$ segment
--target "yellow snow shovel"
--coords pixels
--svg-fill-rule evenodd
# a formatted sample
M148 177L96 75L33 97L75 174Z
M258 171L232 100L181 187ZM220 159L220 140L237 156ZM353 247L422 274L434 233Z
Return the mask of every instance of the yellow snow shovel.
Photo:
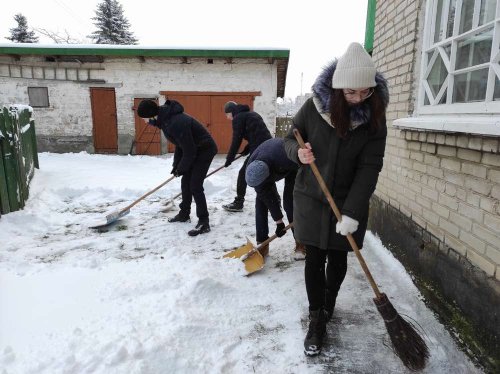
M246 275L249 275L260 270L264 267L265 262L263 257L260 253L259 250L265 246L278 237L275 233L274 235L269 238L256 247L247 237L247 243L228 253L223 256L223 258L240 258L244 262L247 273ZM293 227L293 223L291 223L285 227L285 231Z

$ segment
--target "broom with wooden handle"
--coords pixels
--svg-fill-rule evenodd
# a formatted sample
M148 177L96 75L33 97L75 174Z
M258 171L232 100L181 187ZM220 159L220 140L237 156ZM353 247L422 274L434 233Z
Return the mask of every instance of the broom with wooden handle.
M430 354L427 346L425 342L412 325L400 316L391 303L385 293L381 293L372 276L352 235L348 233L347 238L376 296L373 300L379 312L383 317L385 324L396 354L402 361L406 367L412 370L420 370L425 367L426 361ZM339 223L342 216L333 199L314 161L309 164ZM293 133L301 148L306 149L306 146L298 130L294 128Z

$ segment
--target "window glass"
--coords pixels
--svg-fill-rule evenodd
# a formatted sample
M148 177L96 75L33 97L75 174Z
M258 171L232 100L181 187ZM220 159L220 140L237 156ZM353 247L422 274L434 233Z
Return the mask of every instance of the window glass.
M482 25L489 22L493 20L495 16L496 0L481 0L480 11L479 21L479 25Z
M474 8L474 0L463 0L462 5L461 11L460 22L459 33L461 34L472 29L472 24Z
M495 83L494 93L493 98L495 100L500 100L500 81L498 77L499 76L496 76Z
M441 25L443 5L443 0L437 0L437 8L435 21L434 40L435 43L443 39L441 33Z
M456 70L484 63L489 62L491 58L491 50L493 35L493 28L480 33L476 34L463 40L460 40L457 45L457 49Z
M448 74L447 70L440 55L438 54L436 59L431 70L427 79L429 85L431 89L432 93L435 98L446 78Z
M46 87L28 87L28 89L29 105L33 107L49 107L48 88Z
M452 36L453 34L453 30L455 17L456 5L456 0L450 0L448 17L447 28L446 36L447 38Z
M488 79L488 68L455 75L453 95L453 103L459 103L484 101L486 94L486 87Z

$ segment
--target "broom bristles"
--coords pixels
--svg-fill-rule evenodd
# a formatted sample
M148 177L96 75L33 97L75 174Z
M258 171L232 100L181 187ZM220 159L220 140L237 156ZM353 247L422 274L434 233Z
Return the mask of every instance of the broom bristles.
M411 370L415 371L423 369L430 354L427 346L425 342L415 329L413 325L400 316L386 296L383 292L380 298L373 299L379 311L383 318L394 349L395 354L402 360L403 364Z

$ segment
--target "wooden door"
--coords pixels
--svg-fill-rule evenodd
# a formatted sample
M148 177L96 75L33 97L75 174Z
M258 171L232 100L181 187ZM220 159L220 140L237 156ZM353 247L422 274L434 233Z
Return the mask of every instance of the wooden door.
M254 96L247 95L233 96L229 95L227 96L215 95L210 97L211 99L211 116L210 125L211 133L217 144L219 153L228 153L232 139L232 121L228 120L224 111L224 106L227 101L234 101L240 104L245 104L249 106L252 111L253 109ZM245 147L247 141L243 141L240 151Z
M117 131L116 101L114 88L90 88L91 105L93 124L93 136L95 152L98 153L117 153L118 148L117 141L118 136Z
M144 119L138 116L136 110L139 104L143 99L139 98L135 98L133 108L134 112L135 130L135 155L161 155L161 149L160 136L161 130L158 128L150 125L145 122Z
M211 132L210 113L210 96L202 95L168 95L167 99L171 100L175 100L179 102L184 108L184 112L192 117L193 117L207 128L209 132ZM168 151L173 152L175 148L172 144L168 144Z

